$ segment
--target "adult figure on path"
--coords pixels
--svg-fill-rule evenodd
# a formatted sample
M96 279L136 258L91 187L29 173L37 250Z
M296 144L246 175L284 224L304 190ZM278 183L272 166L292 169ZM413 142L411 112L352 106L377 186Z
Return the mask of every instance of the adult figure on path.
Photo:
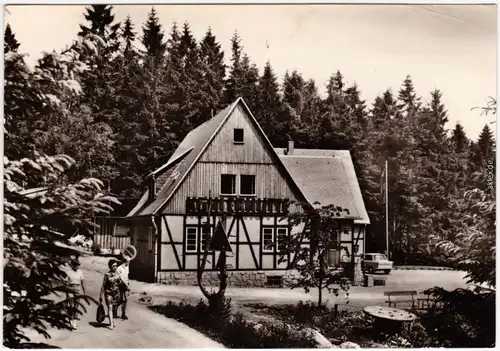
M108 262L109 272L105 273L100 293L99 302L102 303L103 295L107 308L108 317L109 319L110 329L115 329L114 320L114 313L120 302L121 293L120 289L120 285L123 285L124 283L120 275L116 271L119 262L115 259L112 259Z
M68 278L68 282L69 286L72 291L73 295L73 299L70 306L72 308L70 325L72 330L76 330L77 309L78 305L75 296L85 295L84 276L83 272L80 268L80 262L76 259L72 259L69 264L71 268L65 272Z
M129 276L129 261L126 256L122 254L121 259L121 264L117 267L117 272L125 283L120 285L120 298L122 306L122 313L121 318L126 321L128 318L126 314L127 303L128 297L130 293Z

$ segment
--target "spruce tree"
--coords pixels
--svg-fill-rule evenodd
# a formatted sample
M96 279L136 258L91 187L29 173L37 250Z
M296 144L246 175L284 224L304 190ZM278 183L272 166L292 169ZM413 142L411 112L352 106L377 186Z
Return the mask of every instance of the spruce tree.
M311 79L305 83L302 94L302 109L299 118L294 120L292 124L293 128L291 138L296 141L298 146L308 148L313 148L315 143L318 139L318 135L323 134L317 130L318 120L318 116L320 115L321 105L321 101L315 81Z
M123 24L123 29L121 32L121 37L124 41L125 45L123 49L124 55L126 57L130 57L130 56L135 54L134 43L136 37L136 33L134 30L134 26L131 20L130 16L127 16Z
M257 120L273 145L277 145L280 141L278 135L280 119L283 115L283 106L279 91L280 88L277 79L270 62L267 61L262 74L259 79L258 88L258 99L255 113L254 114Z
M401 89L399 91L398 98L399 102L398 107L402 116L410 116L414 114L420 107L421 101L420 103L421 98L417 96L413 83L411 76L407 74L407 76L403 82Z
M458 122L457 122L453 131L452 132L451 140L453 144L455 153L460 154L464 153L467 149L469 145L469 141L464 130L462 125Z
M495 144L493 133L490 128L486 123L479 136L476 146L475 159L477 164L481 164L487 161L490 161L494 152Z
M441 100L442 94L439 89L435 89L435 90L431 92L431 101L429 105L429 108L431 112L431 117L433 118L435 125L435 135L439 140L443 140L446 138L446 134L445 125L448 121L448 117L446 109L444 105Z
M344 92L345 85L343 76L338 69L335 75L331 75L328 82L326 87L327 91L327 95L324 104L324 111L334 111L337 113L343 113L345 109Z
M84 17L87 23L81 24L78 36L85 38L84 43L89 40L89 35L98 36L101 40L97 41L98 45L94 45L95 50L87 52L81 52L80 58L90 69L82 73L81 82L83 93L80 97L78 102L87 106L89 110L81 112L90 115L96 125L104 125L112 131L114 140L122 122L122 107L118 102L117 90L122 80L121 74L123 61L121 57L119 32L120 22L115 23L115 17L113 13L114 7L109 5L90 5L85 9ZM116 174L116 162L112 157L105 166L113 170L102 176L109 187L113 187L113 179Z
M144 46L146 50L146 54L160 61L164 56L166 52L167 46L163 40L164 36L163 30L158 18L157 13L153 6L150 12L149 12L147 21L143 27L143 34L141 38L141 41Z
M242 71L242 54L243 48L241 44L241 39L236 31L231 39L231 54L232 52L230 70L228 80L227 78L226 85L224 95L224 103L229 104L233 102L236 98L240 96L239 87L241 83Z
M10 24L7 23L6 28L4 34L4 54L8 52L17 52L18 49L20 45L16 38L14 33L12 31Z
M371 112L371 118L372 124L376 129L381 130L386 122L393 118L395 116L397 107L396 106L396 101L390 89L389 89L384 92L383 96L378 96L375 100Z
M306 82L302 76L298 71L294 70L292 73L286 72L284 78L282 88L282 96L283 112L278 117L275 133L276 135L275 140L276 146L286 147L288 140L293 140L294 126L294 121L301 118L300 117L303 107L303 95Z
M366 107L365 101L360 99L360 93L357 84L353 84L352 86L348 87L345 91L345 96L344 100L347 107L351 115L355 118L355 122L360 126L361 130L365 130L367 126L368 120L367 120L365 111Z
M225 76L226 66L224 62L224 54L219 43L217 41L215 36L209 27L206 33L200 44L199 52L201 68L202 68L202 87L201 89L204 95L205 101L202 113L202 116L208 117L217 112L222 106L222 102L225 80Z
M186 21L183 25L180 39L179 48L179 56L182 57L183 64L186 71L193 70L195 65L198 63L198 46L196 41L191 31L189 24Z
M180 72L183 66L182 63L182 59L180 55L180 39L181 35L176 22L174 22L171 29L166 45L166 49L168 60L167 66L175 70Z
M241 83L238 90L239 91L238 95L242 96L245 100L251 110L255 110L258 92L258 88L257 86L259 78L259 72L257 67L255 63L251 62L250 57L246 54L244 54L242 59L241 64L242 75L240 79Z
M120 23L114 23L115 17L113 13L113 5L91 5L86 8L86 12L84 16L89 23L88 27L84 24L80 24L80 31L77 36L85 37L89 34L94 34L99 36L109 45L115 44L115 42L118 38L118 34L120 26Z
M113 192L126 197L139 197L143 190L143 181L146 171L146 159L150 151L148 140L148 118L147 103L150 96L145 96L151 91L147 89L149 85L148 76L150 62L146 59L140 64L140 55L134 46L134 41L137 35L129 15L124 21L121 33L122 48L118 66L120 79L115 86L116 105L120 106L121 122L115 126L116 140L114 151L118 176L113 181Z

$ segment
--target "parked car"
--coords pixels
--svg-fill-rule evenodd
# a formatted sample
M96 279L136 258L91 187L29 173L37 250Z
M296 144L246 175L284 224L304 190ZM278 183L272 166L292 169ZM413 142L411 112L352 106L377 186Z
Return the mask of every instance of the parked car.
M389 274L393 267L393 262L389 260L385 254L377 253L365 253L362 258L362 267L364 271L368 273L372 273L376 271L382 271L386 274Z

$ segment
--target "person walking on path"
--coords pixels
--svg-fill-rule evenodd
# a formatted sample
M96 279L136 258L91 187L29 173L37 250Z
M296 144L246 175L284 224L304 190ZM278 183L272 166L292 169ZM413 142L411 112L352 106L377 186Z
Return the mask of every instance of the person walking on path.
M123 285L124 283L120 275L116 271L118 264L118 260L112 259L108 262L109 272L105 273L100 293L99 302L102 304L103 296L107 307L107 311L109 320L109 329L115 329L114 318L114 313L117 307L120 303L121 294L120 289L120 285Z
M80 262L76 259L72 259L69 264L71 268L65 272L68 278L68 283L73 295L73 300L70 301L70 305L71 311L70 310L71 317L70 324L71 330L77 330L76 324L78 304L75 297L81 295L85 295L84 276L83 272L80 268Z
M127 303L128 297L130 293L129 276L129 260L122 254L121 260L121 264L117 268L117 272L125 283L120 285L120 298L122 306L122 313L121 318L126 321L128 318L126 314Z

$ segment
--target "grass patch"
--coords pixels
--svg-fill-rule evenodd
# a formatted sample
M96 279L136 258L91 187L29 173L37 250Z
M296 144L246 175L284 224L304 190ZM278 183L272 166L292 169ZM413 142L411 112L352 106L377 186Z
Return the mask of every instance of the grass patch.
M170 301L163 305L149 307L154 311L170 318L173 318L201 332L215 340L230 348L314 348L316 344L311 335L305 328L288 324L284 321L280 323L265 321L256 322L248 320L240 313L232 313L232 308L230 299L226 299L221 308L216 311L213 309L202 300L198 304L194 305L185 302L175 303Z

